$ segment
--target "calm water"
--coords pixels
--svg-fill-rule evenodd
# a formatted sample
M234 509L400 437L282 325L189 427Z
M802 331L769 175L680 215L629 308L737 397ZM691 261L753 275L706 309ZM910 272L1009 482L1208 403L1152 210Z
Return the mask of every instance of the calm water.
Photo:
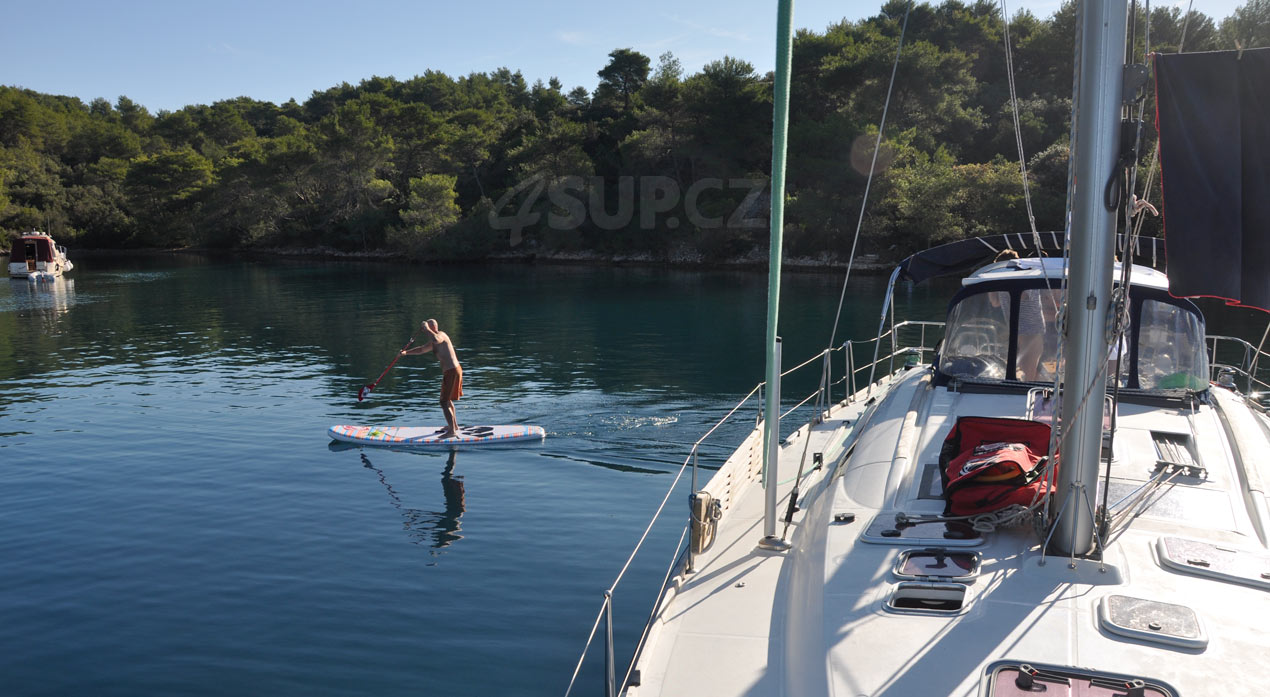
M333 263L250 264L183 256L141 260L79 258L73 276L51 285L6 281L0 294L0 693L20 695L561 695L607 587L666 491L690 444L757 382L762 370L766 278L760 274L505 266L439 268ZM426 317L436 317L455 340L466 375L459 423L535 423L549 433L543 444L447 452L409 452L335 447L324 434L331 423L439 424L437 364L420 356L404 359L363 404L355 400ZM786 275L782 320L787 366L814 354L828 342L841 277ZM686 484L672 499L673 511L616 595L618 656L628 657L684 522ZM873 335L884 279L864 278L852 289L841 335ZM900 292L897 314L941 319L946 286ZM705 452L703 464L718 465L746 427L738 424ZM579 694L601 694L598 653L594 651Z

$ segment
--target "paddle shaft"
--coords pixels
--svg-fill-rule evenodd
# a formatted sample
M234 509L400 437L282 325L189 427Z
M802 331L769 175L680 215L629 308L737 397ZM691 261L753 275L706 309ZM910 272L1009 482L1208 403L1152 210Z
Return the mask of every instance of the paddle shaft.
M393 359L377 379L372 383L362 388L359 392L358 401L362 401L365 395L372 391L387 374L400 358L403 352L412 346L417 336L417 331L402 349L398 351Z

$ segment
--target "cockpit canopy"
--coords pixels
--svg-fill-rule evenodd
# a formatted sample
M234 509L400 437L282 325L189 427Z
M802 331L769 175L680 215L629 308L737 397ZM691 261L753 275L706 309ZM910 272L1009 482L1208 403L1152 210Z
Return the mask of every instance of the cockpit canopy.
M991 264L965 280L963 289L953 298L948 312L945 337L936 368L941 382L953 379L994 382L1052 382L1060 370L1058 318L1062 309L1061 270L1060 259L1028 259ZM1135 390L1202 390L1208 386L1208 359L1204 341L1205 325L1199 309L1189 300L1174 298L1167 293L1167 278L1154 270L1135 266L1131 281L1129 326L1120 344L1108 347L1109 376L1115 374L1118 361L1128 359L1119 369L1122 386Z

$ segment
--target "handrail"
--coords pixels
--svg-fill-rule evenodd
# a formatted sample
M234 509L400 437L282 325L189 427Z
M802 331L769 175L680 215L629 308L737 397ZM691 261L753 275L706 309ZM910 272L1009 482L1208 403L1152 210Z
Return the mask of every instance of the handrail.
M897 357L917 353L919 363L923 361L927 351L933 352L935 347L926 345L928 328L936 327L943 329L946 323L939 321L907 320L883 330L880 335L872 339L845 342L850 360L851 395L856 394L855 385L856 374L872 370L884 363L889 363L888 372L894 372L894 362ZM875 342L879 344L889 338L894 349L888 354L881 355L875 350L871 359L859 365L855 365L854 344L869 345ZM906 328L919 328L918 346L905 346L900 336L900 331Z
M798 370L809 365L818 360L822 360L824 355L824 351L795 366L781 373L781 377L785 377ZM842 350L845 344L830 349L826 349L826 351L833 351Z
M893 325L878 337L864 341L845 341L841 345L824 350L805 361L781 373L782 378L819 361L821 365L821 379L818 389L781 415L782 419L820 395L826 408L830 406L830 388L840 383L847 385L848 392L846 400L850 401L857 392L857 374L888 360L894 364L895 358L916 353L921 361L926 352L935 350L926 345L928 327L944 327L944 322L909 321ZM605 636L606 672L606 688L619 693L624 688L634 667L634 659L642 649L647 636L647 625L638 642L624 680L620 685L615 684L612 630L612 606L614 594L666 507L667 503L688 467L692 466L694 492L696 488L697 462L701 445L734 417L756 394L761 396L766 385L765 380L757 384L721 418L693 443L661 502L614 580L605 591L602 603L565 693L565 697L569 696L602 623L609 622ZM894 347L890 354L860 366L855 365L855 345L883 341L889 337ZM689 525L685 525L670 564L653 612L664 598L674 566L681 559L681 549L692 555L690 542L685 546ZM831 354L843 350L846 369L844 375L836 381L832 380L827 365L831 363ZM902 329L921 328L917 346L904 346L899 336Z
M1244 392L1248 392L1255 388L1270 391L1270 383L1257 377L1259 360L1262 356L1270 360L1270 354L1254 346L1250 342L1238 337L1223 335L1206 335L1205 342L1210 364L1210 378L1220 384L1222 372L1229 371L1242 378L1244 382ZM1242 357L1237 365L1219 361L1219 346L1225 345L1218 342L1228 342L1236 344L1236 348L1242 348Z

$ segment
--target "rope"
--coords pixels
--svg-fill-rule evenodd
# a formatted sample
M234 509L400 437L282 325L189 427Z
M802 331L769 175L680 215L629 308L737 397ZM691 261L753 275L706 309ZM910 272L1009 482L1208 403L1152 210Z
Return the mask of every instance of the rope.
M828 347L833 348L849 281L859 240L871 185L873 179L880 150L885 123L890 104L905 36L908 18L913 4L910 0L906 7L881 119L864 192L859 215L837 311Z
M1183 24L1178 51L1179 54L1183 52L1183 48L1187 32L1193 4L1193 0L1191 0L1188 4L1186 13Z
M981 533L990 533L1002 528L1019 527L1030 522L1033 514L1042 501L1035 500L1031 505L1012 504L995 511L961 516L921 515L911 516L901 512L896 513L895 518L896 525L924 523L942 523L964 521L969 521L974 530Z
M1128 352L1122 341L1128 328L1133 260L1133 254L1141 228L1141 222L1134 226L1134 217L1138 216L1140 221L1146 219L1140 213L1148 208L1155 210L1148 201L1136 199L1136 190L1139 161L1137 154L1141 143L1146 101L1146 88L1139 97L1133 148L1126 152L1133 153L1132 165L1126 174L1128 181L1127 189L1131 194L1131 199L1124 207L1124 227L1126 231L1120 251L1121 267L1120 285L1115 297L1115 313L1113 329L1109 338L1110 346L1124 346L1117 359L1112 389L1112 401L1110 443L1104 478L1102 507L1104 515L1108 515L1107 503L1108 499L1121 384L1121 378ZM1150 0L1145 0L1144 63L1150 54ZM1131 35L1136 35L1137 15L1137 2L1132 3ZM1127 48L1131 56L1134 49L1132 41ZM1108 347L1108 361L1112 349Z
M1012 55L1009 27L1009 17L1006 5L1006 0L1001 0L1001 6L1003 26L1003 36L1005 51L1005 60L1011 108L1014 126L1016 143L1019 154L1020 169L1023 187L1026 211L1031 231L1036 239L1038 251L1040 247L1040 241L1032 205L1025 154L1020 121Z

